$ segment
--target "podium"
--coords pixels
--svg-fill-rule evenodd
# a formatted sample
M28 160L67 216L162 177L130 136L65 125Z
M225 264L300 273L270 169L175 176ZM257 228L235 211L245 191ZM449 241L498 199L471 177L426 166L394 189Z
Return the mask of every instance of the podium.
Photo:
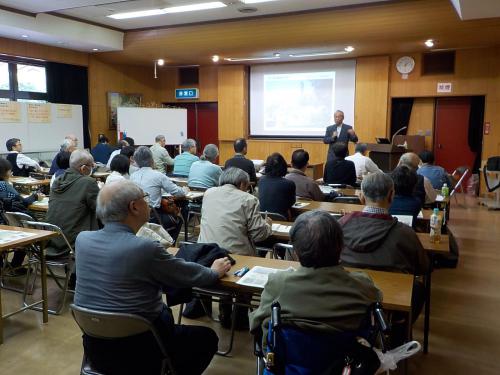
M396 168L400 158L403 153L407 152L406 148L398 147L392 144L368 144L369 156L377 165L382 171L386 172L390 172Z

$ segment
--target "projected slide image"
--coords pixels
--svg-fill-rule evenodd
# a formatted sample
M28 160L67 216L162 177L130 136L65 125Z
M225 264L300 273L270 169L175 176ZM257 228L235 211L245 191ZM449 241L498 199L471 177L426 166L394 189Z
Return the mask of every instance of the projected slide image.
M264 74L264 130L273 132L298 130L321 131L331 122L332 115L335 109L335 71L330 71L320 72L277 74Z

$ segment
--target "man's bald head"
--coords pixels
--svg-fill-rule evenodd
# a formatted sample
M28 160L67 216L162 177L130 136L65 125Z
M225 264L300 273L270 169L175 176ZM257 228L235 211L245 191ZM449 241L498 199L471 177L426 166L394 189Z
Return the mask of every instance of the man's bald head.
M125 221L129 213L129 203L135 200L142 199L144 194L141 188L133 182L126 180L120 180L104 186L100 191L97 200L96 215L104 223Z
M409 168L415 172L418 168L421 161L418 155L414 153L410 152L403 154L400 158L398 165L399 166L405 166Z

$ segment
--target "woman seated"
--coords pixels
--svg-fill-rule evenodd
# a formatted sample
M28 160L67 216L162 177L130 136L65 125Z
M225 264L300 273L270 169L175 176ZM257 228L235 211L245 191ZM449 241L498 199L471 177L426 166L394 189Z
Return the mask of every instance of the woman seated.
M310 211L299 215L290 232L291 243L300 263L298 269L270 274L262 294L259 307L250 314L250 329L254 334L261 328L264 333L263 337L265 341L272 303L276 301L280 303L282 319L299 328L310 331L335 334L341 331L355 331L360 329L366 318L370 306L381 299L381 294L367 275L361 272L348 272L339 264L340 254L343 247L343 235L341 227L329 213L322 211Z
M282 215L287 220L291 220L291 207L295 204L296 196L296 187L294 182L284 178L287 173L287 163L281 154L274 153L267 158L264 171L265 175L259 180L258 187L261 210Z
M134 153L134 160L139 169L130 176L130 180L139 186L149 195L150 205L152 207L151 214L151 222L159 223L166 229L175 241L182 227L182 219L165 205L162 206L162 188L169 196L180 197L185 197L184 190L175 184L165 175L153 168L154 164L153 157L151 150L145 146L141 146Z
M218 186L219 178L223 170L218 165L214 164L219 154L219 151L216 145L212 144L205 145L205 147L199 161L196 161L191 165L188 178L188 186L196 188L207 189L213 187Z
M129 179L130 159L126 156L121 154L117 154L112 160L110 164L111 174L107 178L105 184L109 184L113 182L125 179Z
M328 161L325 166L324 175L323 179L325 184L344 184L354 186L356 182L356 173L355 164L349 160L345 160L345 158L348 154L348 148L346 144L341 142L337 142L332 146L335 158Z
M422 201L414 196L415 187L417 183L417 174L406 166L399 166L392 172L391 176L393 180L395 194L389 210L389 214L394 215L408 215L413 217L413 227L415 225L418 215L422 208Z
M25 211L27 207L39 199L43 199L44 195L40 193L34 193L24 199L9 182L9 179L12 174L12 166L10 162L4 158L0 158L0 200L3 204L3 207L8 206L8 211ZM11 262L12 268L19 268L22 264L25 256L25 252L19 250L14 252L13 258ZM27 271L24 269L15 270L15 274L23 274ZM0 267L3 267L3 258L0 257Z
M56 179L60 176L69 168L69 164L71 153L71 152L66 151L62 151L57 154L55 158L55 162L57 166L57 168L52 176L50 183L51 188L53 184Z

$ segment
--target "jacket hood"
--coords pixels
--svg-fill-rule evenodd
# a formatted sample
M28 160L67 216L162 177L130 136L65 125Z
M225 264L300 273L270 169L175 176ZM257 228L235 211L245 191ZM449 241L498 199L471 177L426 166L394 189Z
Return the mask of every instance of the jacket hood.
M64 173L55 180L53 186L51 190L58 194L64 193L68 189L79 179L85 177L77 171L69 167Z
M371 253L378 249L384 241L393 227L397 225L397 220L388 215L376 215L357 212L346 217L343 226L345 246L354 252L363 253Z

